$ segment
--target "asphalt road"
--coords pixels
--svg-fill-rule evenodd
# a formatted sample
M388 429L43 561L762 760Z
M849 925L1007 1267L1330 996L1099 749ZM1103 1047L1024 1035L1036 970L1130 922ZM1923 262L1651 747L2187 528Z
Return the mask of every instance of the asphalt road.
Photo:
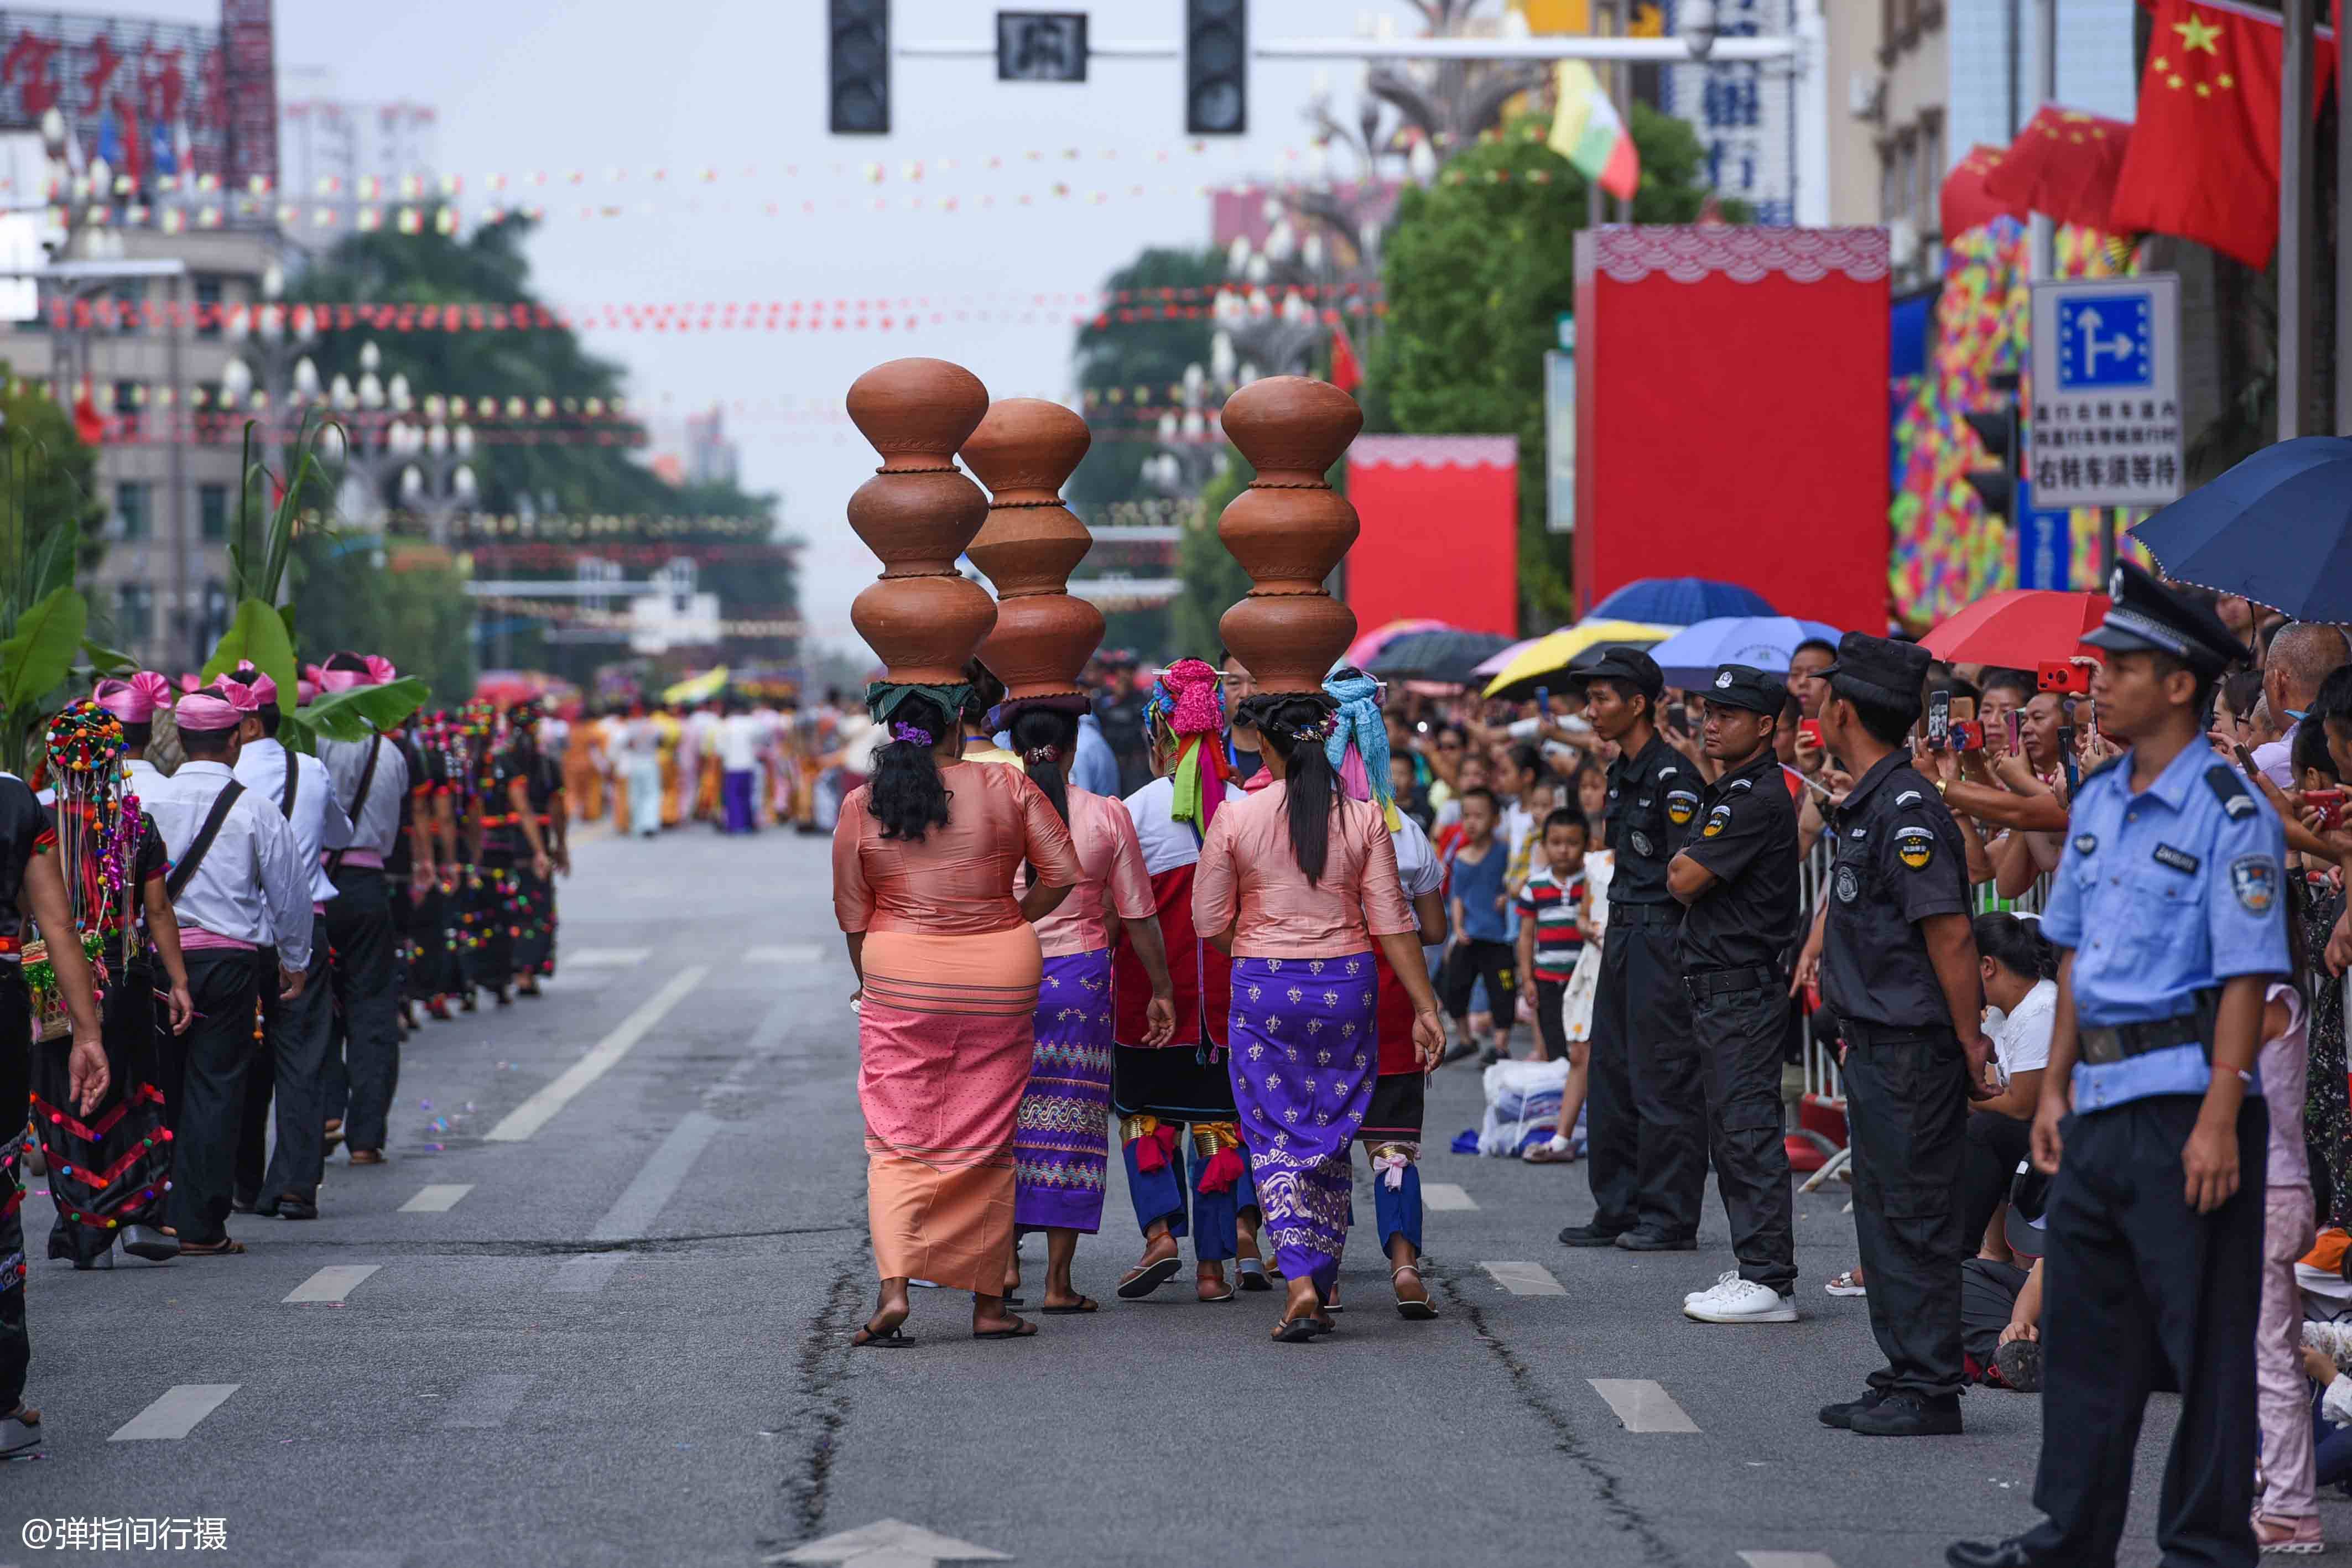
M1278 1296L1195 1304L1187 1275L1144 1304L1110 1299L1138 1245L1123 1189L1079 1254L1079 1285L1108 1303L1098 1316L1050 1318L1031 1342L971 1342L968 1298L918 1292L911 1350L853 1353L847 1336L871 1307L850 974L831 919L824 845L777 834L731 841L697 831L583 844L562 898L562 972L543 999L431 1027L407 1048L388 1163L331 1166L320 1222L238 1219L247 1256L86 1273L36 1261L28 1288L43 1456L5 1467L0 1563L158 1561L157 1551L26 1549L58 1520L222 1520L226 1563L386 1568L454 1564L754 1564L888 1520L1034 1564L1268 1562L1884 1568L1940 1562L1944 1542L2024 1527L2042 1415L2030 1397L1974 1394L1964 1437L1896 1442L1822 1428L1814 1407L1857 1391L1873 1355L1863 1301L1829 1299L1820 1282L1853 1258L1843 1193L1799 1200L1801 1322L1742 1328L1690 1324L1678 1302L1732 1262L1714 1198L1697 1255L1568 1252L1554 1233L1590 1213L1582 1170L1449 1155L1446 1140L1477 1119L1475 1074L1449 1068L1433 1088L1426 1178L1459 1190L1427 1223L1437 1322L1395 1317L1374 1244L1350 1250L1340 1333L1301 1348L1267 1343ZM2171 1412L2152 1408L2126 1563L2154 1563L2150 1512ZM37 1260L52 1212L37 1193L24 1212ZM2330 1536L2352 1537L2352 1509L2323 1503Z

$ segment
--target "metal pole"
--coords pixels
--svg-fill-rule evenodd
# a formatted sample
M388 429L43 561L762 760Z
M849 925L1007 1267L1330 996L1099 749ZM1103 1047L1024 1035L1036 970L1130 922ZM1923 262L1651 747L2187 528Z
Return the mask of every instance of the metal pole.
M172 397L165 416L168 422L168 482L171 492L169 513L173 533L173 601L163 618L164 646L170 645L175 615L178 626L186 627L190 610L189 589L191 548L185 460L187 390L184 378L183 355L184 326L183 305L184 277L173 277L167 283L169 333L167 340L167 377Z
M2038 108L2057 102L2058 0L2039 0L2037 10L2038 33L2037 89ZM2054 225L2046 215L2037 213L2031 218L2032 277L2045 279L2055 277Z
M2006 0L2005 9L2006 64L2006 125L2010 135L2014 138L2021 129L2022 28L2021 0Z
M2312 357L2311 230L2314 139L2311 108L2314 92L2315 0L2284 0L2283 10L2284 38L2282 79L2282 130L2277 286L2277 440L2291 440L2302 434L2314 381Z
M1619 122L1630 137L1632 122L1630 102L1633 68L1628 63L1612 63L1605 68L1609 94ZM1605 0L1603 8L1608 17L1607 28L1610 34L1630 33L1631 11L1624 0ZM1615 221L1627 224L1633 220L1633 200L1612 198L1612 208Z
M2336 260L2335 322L2336 329L2335 427L2338 434L2352 435L2352 42L2339 35L2336 94L2337 125L2336 232L2333 236Z
M1607 221L1605 196L1598 181L1588 181L1586 224L1587 228L1596 230ZM1608 0L1591 0L1590 17L1593 40L1597 43L1606 30ZM1604 73L1610 68L1604 64L1599 69Z

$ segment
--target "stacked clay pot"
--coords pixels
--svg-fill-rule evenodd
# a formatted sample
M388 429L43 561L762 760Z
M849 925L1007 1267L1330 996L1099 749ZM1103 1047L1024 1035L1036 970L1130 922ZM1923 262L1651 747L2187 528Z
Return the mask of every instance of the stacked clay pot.
M1057 403L1034 398L997 401L961 449L965 462L992 495L989 516L967 552L994 585L999 597L995 626L979 657L1006 686L1008 700L1076 695L1080 674L1105 632L1105 619L1094 605L1066 591L1069 574L1092 547L1091 534L1063 504L1058 491L1090 447L1091 436L1082 417Z
M1356 616L1322 586L1359 535L1359 522L1353 507L1326 483L1325 475L1360 432L1363 415L1352 397L1329 383L1303 377L1273 377L1255 382L1228 399L1221 414L1223 431L1256 471L1250 486L1223 510L1218 527L1220 540L1254 582L1250 593L1226 612L1219 624L1223 643L1251 674L1261 693L1319 693L1326 674L1356 637Z
M887 362L860 375L848 392L846 412L885 462L847 503L847 520L885 567L878 580L860 592L852 606L852 623L886 666L890 683L950 686L962 682L964 667L995 623L996 608L986 590L960 575L955 565L989 514L986 497L954 464L955 454L988 413L988 394L979 380L963 368L937 359L909 358Z

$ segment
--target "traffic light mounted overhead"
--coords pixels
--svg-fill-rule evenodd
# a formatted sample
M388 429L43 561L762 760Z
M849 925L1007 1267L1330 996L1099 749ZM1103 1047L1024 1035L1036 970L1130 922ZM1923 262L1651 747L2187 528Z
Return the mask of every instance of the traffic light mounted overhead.
M830 129L833 134L886 135L890 131L888 0L829 0L829 90Z
M1983 504L1988 514L2002 517L2016 526L2016 505L2022 458L2018 393L2020 379L2016 371L2000 371L1987 377L1988 386L2001 396L2000 404L1990 411L1967 413L1963 416L1998 467L1971 469L1964 476Z
M1186 0L1185 82L1187 134L1196 136L1244 134L1247 130L1247 28L1246 0Z

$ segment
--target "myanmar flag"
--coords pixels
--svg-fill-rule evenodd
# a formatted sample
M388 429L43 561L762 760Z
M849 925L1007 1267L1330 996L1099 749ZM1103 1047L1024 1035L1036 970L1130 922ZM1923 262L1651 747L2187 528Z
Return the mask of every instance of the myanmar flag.
M1557 89L1558 110L1548 144L1586 176L1622 200L1632 201L1640 180L1639 160L1633 140L1589 64L1578 58L1558 62Z

